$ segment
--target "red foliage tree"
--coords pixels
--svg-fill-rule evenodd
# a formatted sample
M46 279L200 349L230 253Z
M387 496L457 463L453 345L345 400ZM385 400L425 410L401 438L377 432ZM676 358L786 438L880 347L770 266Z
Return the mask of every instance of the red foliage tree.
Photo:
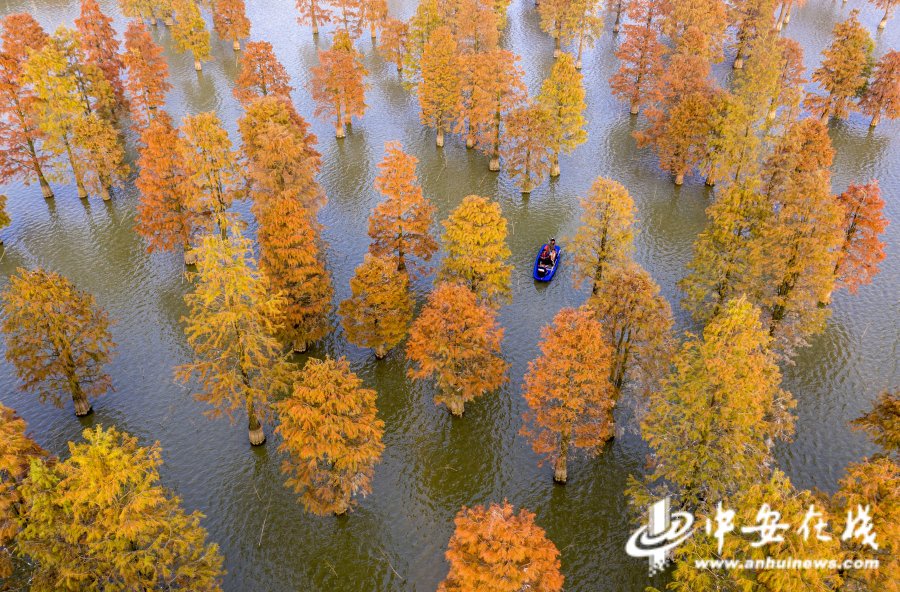
M311 26L313 35L317 37L319 30L318 28L320 24L326 25L332 22L332 16L331 12L327 6L328 2L321 0L296 0L296 7L300 14L297 20L301 26Z
M612 93L621 100L630 102L630 114L638 114L641 105L645 103L663 73L663 56L666 52L666 47L659 41L660 31L655 21L662 12L662 4L660 0L636 0L629 5L628 15L639 24L627 24L622 26L625 38L616 51L616 57L621 61L620 71L609 79Z
M240 40L249 36L252 22L247 18L244 0L216 0L212 11L214 28L220 38L231 39L235 51L240 51Z
M139 21L133 20L129 24L125 34L125 51L122 58L128 72L125 83L130 99L133 115L150 123L156 110L165 104L166 94L172 87L168 82L168 66L161 48L153 40L150 34Z
M518 107L526 99L527 89L523 81L524 73L515 63L521 59L509 50L495 49L475 56L467 63L474 68L474 87L469 125L474 127L477 142L476 146L491 157L489 167L490 171L500 171L501 124L503 115Z
M892 120L900 118L900 52L892 49L880 58L875 66L874 75L859 102L860 111L872 117L870 126L875 127L880 121L883 114Z
M531 592L561 592L564 578L560 571L559 552L553 543L546 538L545 532L534 523L534 514L523 509L516 515L512 506L504 501L504 505L492 504L486 510L482 505L469 509L463 507L454 521L456 527L446 555L450 568L447 578L439 585L438 592L517 592L527 590Z
M49 157L40 153L39 148L44 136L31 110L31 105L36 99L32 87L19 83L23 66L31 50L38 50L47 45L49 38L37 21L27 13L8 14L3 20L2 47L0 51L0 180L4 183L16 178L22 178L26 184L38 179L44 198L52 198L54 194L44 174L44 169L49 166Z
M335 34L332 50L319 51L320 66L310 68L313 76L307 86L316 104L315 116L325 120L335 116L336 138L345 137L344 122L349 122L352 116L362 117L367 107L364 95L369 86L363 82L368 73L363 66L361 54L353 47L350 36L343 30Z
M200 226L200 214L189 206L189 188L187 184L187 175L172 147L177 145L179 138L168 114L161 110L144 130L141 137L143 147L138 161L139 173L135 185L140 192L140 200L138 204L135 231L145 239L148 252L174 250L180 247L183 251L185 264L193 264L195 258L190 246Z
M429 296L428 302L413 325L407 345L406 357L415 363L415 367L408 370L408 375L417 380L435 378L439 391L434 398L436 405L446 404L454 416L461 416L464 412L464 404L483 394L494 391L507 381L505 374L508 366L499 356L503 333L496 321L496 313L478 302L474 293L462 284L440 283Z
M75 19L76 28L81 34L81 45L86 55L86 62L97 66L102 72L104 77L109 83L113 90L117 106L122 109L127 109L128 105L125 95L125 88L121 78L125 66L119 54L120 43L116 38L116 31L111 27L112 19L101 12L97 0L81 0L81 13L79 18Z
M614 389L610 379L613 352L600 322L594 319L591 310L585 307L579 310L564 308L554 317L553 325L543 328L539 356L530 363L525 379L524 396L529 408L524 417L528 424L520 432L528 439L536 453L548 458L554 464L554 480L563 483L567 481L567 460L575 449L585 449L590 456L599 453L601 445L613 436L612 423L612 409L615 403Z
M856 294L860 285L870 284L873 276L880 272L878 265L885 257L884 248L886 244L878 238L884 232L889 222L883 215L884 201L880 198L881 193L877 180L861 185L851 184L846 191L838 196L837 200L843 211L843 220L842 227L844 237L835 271L837 277L838 287L846 287L852 294Z
M244 108L257 97L273 95L290 102L290 93L294 90L290 85L290 78L284 67L275 57L272 45L264 40L259 42L247 42L242 55L239 60L240 72L236 80L233 94Z

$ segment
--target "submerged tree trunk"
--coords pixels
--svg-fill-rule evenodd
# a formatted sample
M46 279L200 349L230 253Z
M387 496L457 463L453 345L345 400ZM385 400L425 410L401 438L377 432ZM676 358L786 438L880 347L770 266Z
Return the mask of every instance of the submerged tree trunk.
M342 490L340 497L335 500L334 505L334 514L337 516L346 515L349 509L350 503L350 495L349 491L343 492Z
M174 20L171 11L167 11L164 16L163 21L166 26L173 26L174 24Z
M238 53L241 49L240 43L238 39L234 39L233 42L233 50Z
M337 108L335 127L336 131L336 138L344 138L345 136L344 126L341 112L340 105L338 105Z
M27 140L32 160L36 175L38 177L42 192L44 198L49 199L54 198L54 194L44 175L36 154L36 150L30 137L28 137Z
M292 351L298 353L305 353L308 348L308 342L304 340L303 341L295 340L292 344Z
M64 139L64 142L76 182L78 197L85 200L89 195L84 186L81 175L75 162L73 152L72 154L71 148L67 139Z
M157 20L155 14L155 13L152 9L149 14L149 18L151 26L157 26Z
M618 33L620 30L620 24L622 9L622 2L620 1L617 5L616 18L612 29L613 33Z
M555 47L553 56L555 60L557 58L561 55L561 31L562 27L561 22L558 22L557 29L555 35Z
M743 53L744 47L742 43L738 49L733 65L733 69L743 69Z
M460 417L464 414L464 400L461 394L458 390L451 387L445 388L445 403L453 416Z
M883 18L880 22L878 26L878 30L883 30L886 26L889 16L890 9L888 8L885 13L884 17Z
M567 458L569 439L569 435L565 435L561 438L558 458L555 463L554 472L554 480L559 483L566 483L567 479Z
M551 166L550 177L556 177L560 176L559 154L555 150L551 158L552 159Z
M583 35L580 37L579 44L578 53L575 66L577 70L582 69L582 56L584 36Z
M257 446L263 444L266 440L266 438L263 427L256 415L252 400L248 398L247 402L248 424L249 438L251 445Z
M881 110L879 109L875 114L872 119L869 126L875 128L880 121L881 115Z
M443 125L439 124L437 128L437 136L436 143L437 147L444 147L444 132Z
M499 110L495 113L495 126L492 155L489 165L489 170L495 172L500 170L499 156L500 148L500 134L501 114Z
M685 174L683 173L677 173L675 177L675 185L680 186L683 184Z
M108 187L104 184L101 184L101 196L104 201L109 201L111 198Z
M75 415L81 417L86 415L92 411L92 405L84 393L73 372L71 369L67 370L69 386L73 400Z
M378 359L385 359L387 352L385 344L380 344L374 348L375 357Z
M785 11L786 11L788 4L787 0L782 2L781 8L778 19L775 26L775 30L780 32L783 29Z
M183 256L185 265L195 265L197 260L197 256L196 251L192 250L189 245L185 244L183 247Z

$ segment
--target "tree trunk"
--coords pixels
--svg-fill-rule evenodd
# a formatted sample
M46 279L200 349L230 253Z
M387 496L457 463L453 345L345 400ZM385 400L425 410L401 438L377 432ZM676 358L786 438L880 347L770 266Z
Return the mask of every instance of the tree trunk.
M551 158L552 158L550 176L552 177L556 177L560 176L560 172L559 157L558 152L554 152Z
M349 509L349 493L342 492L341 497L335 500L334 505L334 514L337 516L346 515Z
M492 156L489 165L489 171L496 172L500 170L499 154L500 150L500 128L501 116L499 108L495 115L495 127Z
M787 26L789 23L792 10L792 3L793 5L792 1L788 6L787 11L785 15L784 22L784 26Z
M437 139L436 141L437 147L443 147L444 145L444 130L442 125L439 125L437 131Z
M171 12L166 12L165 17L164 15L163 21L166 26L173 26L174 24L174 20L172 15Z
M340 107L338 107L337 112L337 116L335 124L336 134L336 138L344 138L345 134L343 122Z
M184 245L183 250L184 265L195 265L197 260L197 255L196 251L192 250L189 245Z
M676 175L675 180L675 185L680 186L683 184L684 178L684 173L680 173Z
M318 25L316 17L314 10L311 14L312 28L312 30L314 37L318 36L319 32Z
M769 120L771 120L775 118L777 114L777 106L772 106L769 110L767 118Z
M252 446L256 446L265 442L266 438L262 424L258 419L254 408L252 400L248 398L246 402L247 406L249 439Z
M557 58L561 55L561 24L559 24L555 36L555 47L553 56L555 60Z
M622 9L622 5L620 1L617 7L616 18L612 30L614 34L620 32L620 21Z
M31 152L33 165L41 187L43 196L46 199L50 199L54 198L54 194L44 175L41 167L34 150L33 143L29 137L28 141Z
M566 483L567 479L567 460L568 444L569 436L563 436L560 443L559 454L555 464L554 476L554 480L559 483Z
M475 144L475 139L474 135L471 130L471 127L470 127L466 137L466 149L470 149L474 148Z
M375 25L373 21L370 26L371 39L372 39L374 45L375 40L377 39L377 35Z
M101 184L101 196L104 201L109 201L111 198L111 194L110 196L109 190L106 185Z
M233 50L238 53L241 49L240 43L238 39L234 39L233 42Z
M491 158L489 165L489 171L496 172L500 171L499 157L495 153Z
M157 26L157 20L154 12L152 10L150 13L150 24L153 26Z
M782 2L781 8L778 19L775 26L775 31L781 32L783 26L783 22L785 11L787 6L787 2L786 0Z
M292 351L298 353L303 353L307 351L308 347L308 342L304 341L293 341L292 344Z
M74 407L75 415L80 417L88 415L92 410L92 406L89 400L82 395L78 398L73 398Z
M445 395L445 402L452 415L460 418L464 412L464 401L461 395L460 395L453 389L448 388Z
M639 112L639 105L638 101L633 100L631 103L630 108L630 114L633 115L637 115Z
M199 58L195 57L194 62L195 70L198 72L202 71L202 64Z
M743 46L740 46L739 48L733 64L733 69L737 69L739 70L743 68Z
M374 348L375 357L378 359L384 359L387 353L385 344L380 344Z
M579 41L579 46L578 53L575 66L577 70L582 69L582 59L583 43L584 37L582 35Z
M883 18L880 22L878 26L878 30L883 30L886 26L888 20L889 14L889 8L888 11L887 9Z
M881 114L881 110L879 109L875 114L872 119L869 126L875 128L880 121Z

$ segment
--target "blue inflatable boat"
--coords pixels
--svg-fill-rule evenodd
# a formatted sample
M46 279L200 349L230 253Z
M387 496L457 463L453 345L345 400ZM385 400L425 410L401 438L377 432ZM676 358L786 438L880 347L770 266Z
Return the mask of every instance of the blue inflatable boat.
M556 257L552 268L547 269L539 264L540 256L547 244L545 244L540 249L537 256L534 267L533 276L535 280L540 281L548 282L552 280L560 264L561 253L559 245L555 246Z

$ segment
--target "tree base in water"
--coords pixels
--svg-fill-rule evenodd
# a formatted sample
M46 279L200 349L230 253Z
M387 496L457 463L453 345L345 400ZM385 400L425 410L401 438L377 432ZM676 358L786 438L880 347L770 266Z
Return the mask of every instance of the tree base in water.
M387 353L386 348L384 345L380 345L376 347L375 346L374 351L375 357L378 359L383 359L385 358Z
M80 417L88 415L92 410L92 406L90 402L86 397L81 399L74 399L74 405L75 415Z
M684 174L677 174L675 178L675 182L674 180L675 185L680 186L683 184L684 178Z
M186 250L184 253L184 261L185 265L195 265L197 261L197 253L192 250Z
M500 169L499 157L493 157L490 161L489 166L489 170L493 172L497 172L501 170Z
M464 400L454 397L446 400L446 404L452 415L457 417L461 417L465 411L464 406Z
M260 427L254 430L249 430L249 438L251 445L257 446L262 444L266 441L266 437L262 425Z
M241 50L240 42L239 41L235 39L233 42L233 49L236 53L237 52Z
M48 184L41 184L42 194L45 199L54 199L54 194L51 188Z
M298 353L305 353L308 348L308 344L305 342L293 342L291 347L293 352Z

